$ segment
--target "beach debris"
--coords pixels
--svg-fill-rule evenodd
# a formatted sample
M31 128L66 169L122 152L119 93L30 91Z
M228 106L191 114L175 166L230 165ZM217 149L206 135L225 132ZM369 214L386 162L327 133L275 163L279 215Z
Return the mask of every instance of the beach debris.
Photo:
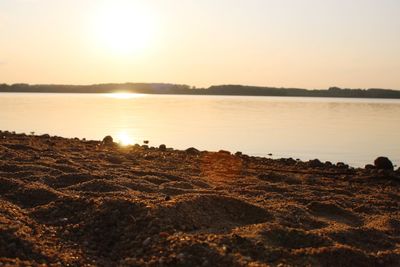
M200 151L193 147L191 147L185 150L187 152L185 153L191 154L193 155L201 153L200 152Z
M391 161L386 157L377 157L374 162L375 168L379 169L388 170L393 170L394 168L394 167Z
M108 135L109 136L105 136L102 141L101 144L103 146L111 146L115 143L114 142L112 137Z
M159 150L162 151L166 151L166 145L164 144L162 144L159 146Z

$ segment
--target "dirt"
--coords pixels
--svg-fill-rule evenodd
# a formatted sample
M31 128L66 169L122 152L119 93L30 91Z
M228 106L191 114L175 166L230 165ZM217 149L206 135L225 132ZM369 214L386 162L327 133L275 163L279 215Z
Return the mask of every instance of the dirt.
M163 147L161 149L138 145L125 147L93 141L0 132L0 266L29 266L33 265L68 266L400 266L400 172L353 168L340 164L305 162L288 159L275 160L261 157L252 157L239 153L233 155L226 151L208 152L195 150L181 151Z

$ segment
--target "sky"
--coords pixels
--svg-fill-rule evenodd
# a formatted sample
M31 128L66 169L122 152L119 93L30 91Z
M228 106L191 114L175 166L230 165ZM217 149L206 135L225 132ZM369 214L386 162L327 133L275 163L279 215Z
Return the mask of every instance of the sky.
M336 86L350 88L385 88L400 89L400 1L394 0L162 0L0 0L0 83L63 84L87 84L117 82L159 82L187 84L199 87L222 84L235 84L320 89Z

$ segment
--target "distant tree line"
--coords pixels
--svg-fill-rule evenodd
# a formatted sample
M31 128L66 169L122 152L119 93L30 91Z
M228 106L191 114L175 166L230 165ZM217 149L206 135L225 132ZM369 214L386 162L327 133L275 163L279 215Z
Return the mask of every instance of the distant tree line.
M332 87L328 89L316 89L312 90L297 88L286 88L264 87L253 86L231 85L226 85L212 86L208 88L197 88L186 85L159 83L110 83L108 84L80 85L42 85L14 84L10 85L6 84L0 84L0 92L62 93L111 93L121 91L133 93L156 94L169 94L192 95L231 95L254 96L286 96L309 97L333 97L356 98L393 98L400 99L400 91L388 89L379 89L375 88L365 89L344 89L336 87Z

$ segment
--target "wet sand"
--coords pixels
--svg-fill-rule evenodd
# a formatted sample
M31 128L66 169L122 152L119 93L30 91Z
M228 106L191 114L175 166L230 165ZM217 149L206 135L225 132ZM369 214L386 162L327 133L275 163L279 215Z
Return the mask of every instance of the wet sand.
M30 136L0 132L0 266L14 265L95 266L311 266L400 266L400 171L354 169L342 164L322 164L318 161L302 162L289 159L275 160L225 152L200 152L194 149L183 151L136 146L122 147L116 145L102 146L100 142L46 136Z

